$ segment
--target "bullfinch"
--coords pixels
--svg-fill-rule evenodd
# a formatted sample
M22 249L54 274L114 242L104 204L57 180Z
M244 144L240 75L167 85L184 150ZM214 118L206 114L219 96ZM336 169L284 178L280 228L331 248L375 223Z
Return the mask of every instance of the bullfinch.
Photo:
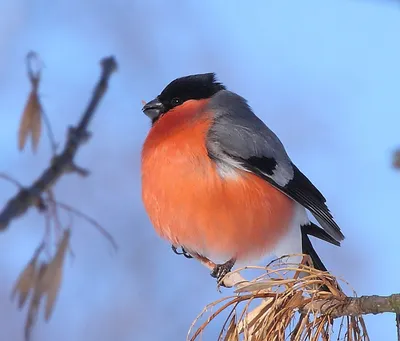
M324 196L296 166L291 160L279 138L257 117L243 97L227 89L221 82L217 81L214 72L183 77L174 80L153 100L144 105L143 111L151 120L151 127L143 145L141 157L142 198L146 212L157 233L171 244L174 251L181 247L184 256L197 258L212 269L211 275L220 281L236 263L255 260L273 253L276 257L293 254L308 254L314 268L327 271L311 243L309 235L338 246L344 237L328 208ZM313 215L320 226L311 222L307 215L307 210Z

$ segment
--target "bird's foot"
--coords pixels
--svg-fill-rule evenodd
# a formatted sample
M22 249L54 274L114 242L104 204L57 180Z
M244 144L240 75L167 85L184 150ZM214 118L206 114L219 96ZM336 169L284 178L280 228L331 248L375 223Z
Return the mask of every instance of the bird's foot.
M222 264L216 264L214 268L211 273L211 276L217 279L218 286L219 285L223 285L223 279L227 273L228 274L231 271L236 261L234 258L233 258Z
M181 248L182 251L180 252L178 251L176 246L172 245L171 247L174 253L178 255L182 255L187 258L189 259L194 257L191 255L182 247Z

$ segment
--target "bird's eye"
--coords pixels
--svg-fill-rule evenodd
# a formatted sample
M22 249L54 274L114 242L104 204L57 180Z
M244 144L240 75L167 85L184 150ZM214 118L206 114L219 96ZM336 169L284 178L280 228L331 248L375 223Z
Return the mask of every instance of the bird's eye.
M175 106L182 104L183 102L180 98L176 97L172 99L171 102L172 105Z

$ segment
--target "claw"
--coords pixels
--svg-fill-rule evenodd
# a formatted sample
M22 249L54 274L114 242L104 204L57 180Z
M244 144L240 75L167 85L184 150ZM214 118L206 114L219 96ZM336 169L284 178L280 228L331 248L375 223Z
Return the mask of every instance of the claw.
M178 255L182 254L181 253L177 251L177 247L176 247L173 245L171 245L171 248L174 253Z
M182 252L180 252L178 251L176 246L172 245L171 247L173 252L178 255L182 255L187 258L189 259L194 257L192 256L182 247L181 246Z
M189 259L193 258L193 256L191 256L182 246L181 250L182 248L182 253L184 256L185 257Z
M236 261L236 260L233 258L222 264L216 264L216 265L212 271L211 274L211 276L217 279L217 283L220 285L223 285L223 279L227 273L228 274L231 271Z

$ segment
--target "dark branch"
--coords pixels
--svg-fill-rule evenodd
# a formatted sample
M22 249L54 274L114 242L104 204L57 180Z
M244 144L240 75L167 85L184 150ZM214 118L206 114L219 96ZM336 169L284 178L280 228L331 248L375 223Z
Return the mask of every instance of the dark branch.
M61 176L72 171L76 171L82 168L75 165L74 158L80 146L90 138L90 134L88 128L90 122L94 115L99 103L107 90L110 77L117 67L117 63L113 57L108 57L101 60L102 72L100 78L95 88L91 99L77 126L69 128L68 137L63 150L60 154L53 157L50 165L30 187L21 189L15 196L8 201L4 208L0 213L0 230L5 230L9 225L12 220L24 214L30 207L35 206L41 201L42 194L53 186L59 180Z

